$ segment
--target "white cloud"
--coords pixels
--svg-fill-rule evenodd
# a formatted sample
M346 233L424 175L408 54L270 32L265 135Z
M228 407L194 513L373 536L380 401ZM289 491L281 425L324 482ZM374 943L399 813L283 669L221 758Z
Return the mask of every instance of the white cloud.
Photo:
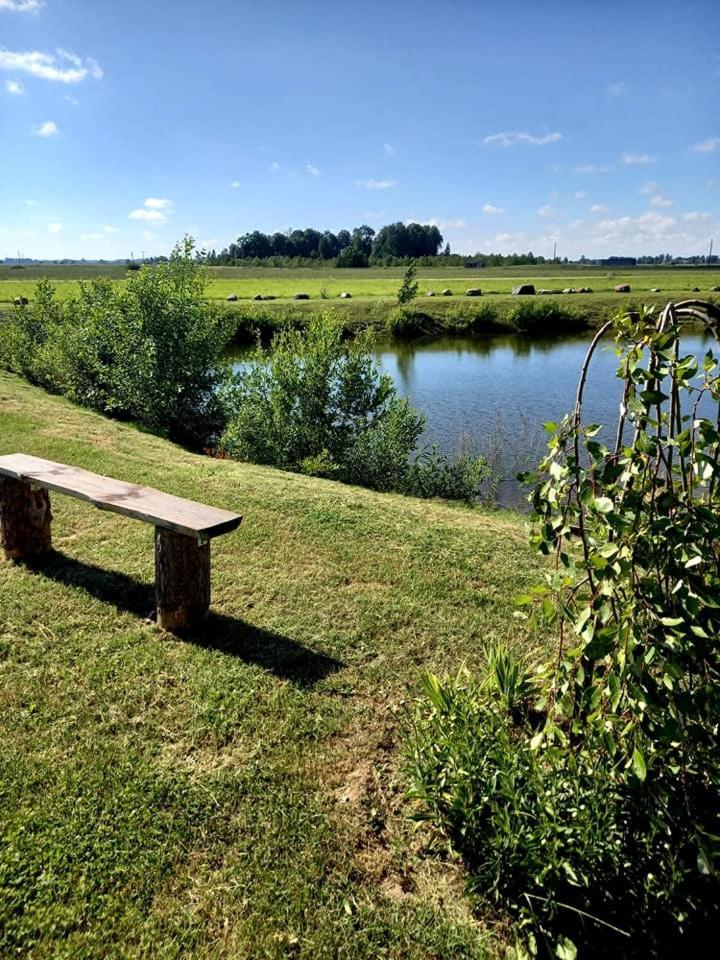
M81 235L81 240L86 241L100 241L105 239L104 234L97 232L92 232Z
M461 229L466 226L466 222L461 219L445 219L433 218L428 221L429 225L438 227L439 230L454 229ZM408 223L413 221L409 219Z
M318 176L320 171L317 167L310 163L306 163L306 171L309 175L314 176Z
M241 182L237 180L233 180L229 185L230 189L239 189L241 186Z
M153 241L157 239L156 234L149 230L144 230L142 236L145 241Z
M541 217L548 217L552 215L553 211L550 205L542 205L537 211L537 215Z
M48 232L54 234L59 234L62 230L62 223L55 221L48 224Z
M394 180L379 180L371 178L364 180L356 180L354 185L370 190L383 190L395 187L397 182Z
M607 88L607 93L612 96L618 96L622 95L625 91L626 85L624 81L615 81L617 82L610 83Z
M644 244L652 242L669 242L679 237L677 230L677 220L673 217L660 214L655 211L650 211L635 219L628 216L600 221L594 228L596 242L619 241L626 241L641 249Z
M590 211L592 213L604 213L608 211L608 208L605 206L600 204L596 204L591 206Z
M65 95L64 100L72 104L73 105L79 105L80 101L76 98L70 95Z
M646 153L640 154L636 154L627 152L622 155L622 163L626 165L647 165L655 162L655 159Z
M666 198L661 194L657 193L652 197L650 202L652 207L661 208L668 207L672 205L672 201Z
M166 198L157 198L149 197L144 202L144 206L149 209L158 210L166 210L172 207L172 201Z
M271 162L267 172L273 173L277 173L280 169L280 163L275 160Z
M610 165L586 164L576 166L575 171L580 174L600 174L609 173L614 170L614 166Z
M104 224L103 229L106 233L111 233L111 234L119 232L119 228L115 227L111 225L105 225Z
M684 214L682 219L686 222L697 222L711 219L711 214L707 212L702 212L692 211Z
M484 144L499 145L505 147L522 143L536 145L544 145L562 140L563 135L557 131L545 134L535 135L525 132L519 132L502 132L486 136L483 141Z
M706 140L694 144L689 147L689 151L704 153L714 152L720 145L720 137L713 137Z
M656 192L658 188L658 184L654 181L646 181L642 186L639 191L641 195L647 195L652 194Z
M488 215L504 214L504 209L494 205L490 203L485 203L482 208L482 212Z
M386 159L395 159L397 155L397 151L395 147L388 143L384 143L383 148L384 155Z
M46 121L41 124L37 125L33 128L33 133L39 137L48 138L59 134L59 129L57 125L54 121Z
M84 60L75 54L59 48L54 55L37 51L16 52L0 48L0 69L24 72L37 78L69 84L80 82L89 76L99 80L103 75L103 71L94 59L88 57Z
M130 219L148 222L153 222L159 224L167 222L167 218L166 213L171 212L174 202L167 198L161 198L147 197L144 202L143 207L133 210L129 215Z
M149 222L163 223L167 222L167 218L162 211L143 208L137 208L128 215L130 219Z
M20 95L24 92L24 88L21 82L12 79L8 79L5 84L5 88L8 93L12 95Z
M27 13L33 13L38 11L43 5L43 0L0 0L0 10L7 10L12 12Z
M587 197L587 192L583 190L575 191L574 198L577 200L583 199Z

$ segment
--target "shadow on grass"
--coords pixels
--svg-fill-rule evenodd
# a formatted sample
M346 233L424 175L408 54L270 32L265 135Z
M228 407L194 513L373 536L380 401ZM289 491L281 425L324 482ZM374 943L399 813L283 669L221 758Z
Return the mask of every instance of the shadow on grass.
M299 686L309 687L343 667L344 663L332 657L314 651L290 638L254 625L240 619L211 611L207 619L203 624L172 634L185 641L209 649L215 649L250 664L258 665L282 679L286 679ZM119 610L131 613L141 618L154 618L155 603L154 586L122 573L107 570L75 559L54 551L43 563L25 563L26 567L35 573L66 585L82 589L103 602L111 603Z

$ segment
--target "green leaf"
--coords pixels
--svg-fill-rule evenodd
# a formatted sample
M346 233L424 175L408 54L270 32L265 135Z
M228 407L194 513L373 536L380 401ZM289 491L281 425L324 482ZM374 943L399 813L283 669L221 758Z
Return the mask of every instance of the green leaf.
M612 500L608 497L604 496L595 497L593 502L596 510L602 514L609 514L613 509L614 505Z
M556 956L561 960L576 960L577 956L577 949L574 943L568 938L564 936L560 936L557 942L555 950Z
M647 774L647 770L644 757L641 751L637 748L635 748L632 757L632 767L635 774L641 782L645 781Z

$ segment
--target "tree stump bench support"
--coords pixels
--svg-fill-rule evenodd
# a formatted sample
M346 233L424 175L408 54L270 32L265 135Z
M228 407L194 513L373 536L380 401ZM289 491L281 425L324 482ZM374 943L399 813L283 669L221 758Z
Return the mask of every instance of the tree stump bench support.
M210 601L210 539L238 528L242 518L237 514L160 492L152 488L126 483L66 465L22 454L0 456L0 542L7 560L37 562L52 551L50 489L87 501L99 508L155 524L155 575L157 618L158 625L170 631L181 630L200 622L207 617Z

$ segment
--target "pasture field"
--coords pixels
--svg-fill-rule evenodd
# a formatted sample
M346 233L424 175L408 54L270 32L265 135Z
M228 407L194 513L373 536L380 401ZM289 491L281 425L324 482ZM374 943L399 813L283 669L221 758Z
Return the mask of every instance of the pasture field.
M429 851L429 834L411 826L402 758L404 704L417 688L420 671L479 667L489 646L504 639L529 651L542 643L512 616L513 598L543 576L521 519L511 513L418 501L243 463L202 457L0 373L0 454L22 450L237 511L245 516L239 530L213 543L213 600L209 624L182 639L161 632L147 616L153 607L153 532L149 526L53 493L55 557L35 568L0 561L0 956L102 960L113 957L298 960L484 960L504 956L513 925L482 922L463 886L459 863Z
M635 295L647 294L656 286L664 294L675 297L687 294L696 286L704 293L720 283L720 268L644 267L615 272L600 268L548 264L534 267L470 269L462 268L418 268L420 300L429 289L439 295L444 288L451 288L455 297L463 297L467 288L480 287L486 296L509 296L514 285L532 282L537 288L558 289L585 286L591 287L594 294L582 296L612 295L615 284L629 283ZM212 280L207 291L210 301L223 301L231 294L248 301L257 295L272 296L279 300L291 300L295 293L305 292L314 300L336 300L343 291L350 292L354 300L394 300L404 268L339 269L214 267L208 269ZM116 283L124 283L127 273L123 267L94 265L30 267L20 271L0 266L0 307L7 306L15 297L24 296L32 300L34 284L43 276L55 282L60 297L70 296L78 290L78 281L96 276L110 276Z

